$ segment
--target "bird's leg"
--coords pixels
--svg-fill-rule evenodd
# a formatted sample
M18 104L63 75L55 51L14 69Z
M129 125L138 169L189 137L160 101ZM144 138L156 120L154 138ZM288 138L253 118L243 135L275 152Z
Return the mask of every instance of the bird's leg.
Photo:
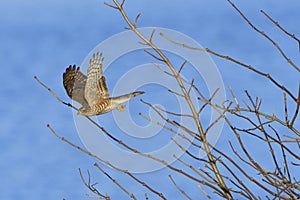
M118 111L120 112L124 111L124 110L126 106L124 105L119 105L117 108Z

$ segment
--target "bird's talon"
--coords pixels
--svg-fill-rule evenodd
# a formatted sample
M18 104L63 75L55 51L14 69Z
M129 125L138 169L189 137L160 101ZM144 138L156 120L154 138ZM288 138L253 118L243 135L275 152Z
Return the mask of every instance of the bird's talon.
M125 107L125 105L120 105L122 106L118 106L117 109L120 113L121 112L124 111Z

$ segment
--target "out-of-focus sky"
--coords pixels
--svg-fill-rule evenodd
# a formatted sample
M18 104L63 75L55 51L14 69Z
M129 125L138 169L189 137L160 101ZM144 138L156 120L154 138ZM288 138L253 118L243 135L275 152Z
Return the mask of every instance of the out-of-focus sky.
M93 172L93 179L98 182L102 191L112 194L112 199L119 199L123 194L104 176L97 172L93 166L95 161L55 138L46 127L49 122L57 131L77 144L81 143L76 131L71 111L57 101L32 78L36 75L68 102L69 100L62 86L62 73L69 64L81 64L86 55L99 43L107 38L124 30L125 24L118 12L104 5L102 0L85 1L81 0L46 0L42 1L34 0L1 0L0 5L0 58L1 62L0 89L0 124L0 159L0 199L84 199L87 191L79 177L78 168L89 169ZM270 73L293 91L296 92L299 82L299 76L295 70L284 61L276 49L264 38L253 30L233 9L226 0L220 1L201 0L197 1L154 1L142 0L138 2L127 0L125 7L128 16L133 20L138 12L142 13L138 26L143 27L162 27L177 30L196 40L203 46L236 58ZM236 1L235 3L251 21L277 41L292 60L299 64L299 54L296 42L284 35L260 13L261 8L279 21L290 32L300 36L299 18L299 1L262 1L256 0L249 2ZM231 85L237 95L244 98L243 91L247 88L253 95L262 96L266 103L264 109L269 112L273 109L282 115L282 92L276 91L269 81L226 61L212 57L216 63L226 86ZM157 172L139 175L145 181L149 180L153 185L157 184L159 189L168 191L165 195L171 199L181 199L180 193L169 183L157 182L163 175L167 176L168 172L161 170ZM131 182L127 183L128 178L115 171L105 168L132 192L136 192L140 199L147 191ZM115 67L106 72L111 76L108 84L111 89L121 72ZM194 198L202 194L197 190L186 186ZM221 148L226 139L225 132L217 144ZM141 65L146 57L150 62L151 58L145 56L136 59ZM133 60L124 61L130 65ZM109 122L109 119L100 118Z

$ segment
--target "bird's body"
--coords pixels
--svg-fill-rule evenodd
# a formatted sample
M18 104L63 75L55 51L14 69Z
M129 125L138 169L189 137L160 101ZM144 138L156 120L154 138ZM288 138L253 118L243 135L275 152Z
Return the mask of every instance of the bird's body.
M123 95L116 97L109 97L109 92L106 83L105 76L103 76L102 68L102 64L103 60L102 54L96 53L98 54L94 54L90 61L87 76L84 75L80 70L80 68L73 65L68 67L63 75L63 84L69 97L83 106L78 110L78 114L86 116L90 116L103 114L108 112L114 109L118 109L118 111L122 111L126 106L122 105L134 97L142 94L145 92L135 92Z

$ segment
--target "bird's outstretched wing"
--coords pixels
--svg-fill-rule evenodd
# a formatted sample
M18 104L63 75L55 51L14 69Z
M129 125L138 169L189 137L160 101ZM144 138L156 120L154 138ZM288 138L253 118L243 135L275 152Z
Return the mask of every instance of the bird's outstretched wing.
M66 91L69 97L82 105L87 104L87 103L84 96L84 89L86 84L87 78L80 70L80 68L75 65L70 65L63 74L63 84Z
M109 97L109 92L106 84L106 80L104 76L103 77L102 65L103 59L102 54L96 53L97 54L93 54L92 58L90 59L90 63L88 68L86 85L85 86L85 98L90 106L95 105L100 99Z

